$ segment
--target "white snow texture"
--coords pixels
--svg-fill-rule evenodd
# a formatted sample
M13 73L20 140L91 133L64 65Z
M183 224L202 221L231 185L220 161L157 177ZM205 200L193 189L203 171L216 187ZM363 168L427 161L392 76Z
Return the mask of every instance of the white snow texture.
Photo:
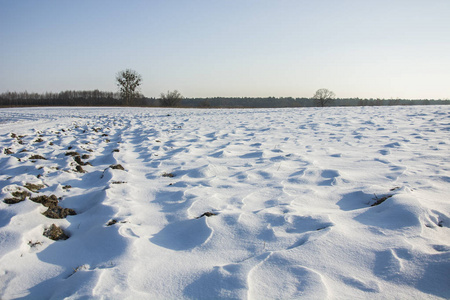
M241 109L83 108L46 108L0 109L0 299L450 299L450 106L413 106L408 107L377 107ZM42 195L57 195L59 208L71 208L77 213L61 219L50 219L43 214L48 208L30 199ZM69 237L65 240L52 240L42 234L53 224L60 226ZM25 192L24 200L14 204L4 203L17 196L17 192ZM35 190L26 184L44 185ZM110 167L120 164L124 169Z

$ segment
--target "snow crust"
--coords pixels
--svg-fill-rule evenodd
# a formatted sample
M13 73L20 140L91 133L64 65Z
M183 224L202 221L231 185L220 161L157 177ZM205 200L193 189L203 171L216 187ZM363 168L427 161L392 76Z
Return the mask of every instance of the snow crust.
M368 299L450 299L450 106L416 106L411 107L379 107L218 110L139 108L36 108L0 110L0 298L9 299ZM42 214L47 208L29 198L53 194L60 198L59 206L77 211L63 219L49 219ZM27 183L45 185L17 204L4 203L16 190L24 191ZM59 226L70 236L67 240L54 241L42 235L53 223ZM77 163L69 150L84 156L83 173L76 171ZM110 168L120 163L124 170ZM30 159L35 154L46 159Z

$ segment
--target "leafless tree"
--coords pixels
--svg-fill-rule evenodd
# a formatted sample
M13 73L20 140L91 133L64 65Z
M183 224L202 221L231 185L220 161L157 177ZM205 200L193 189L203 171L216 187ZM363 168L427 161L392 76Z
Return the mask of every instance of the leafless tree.
M335 97L335 96L334 92L324 88L317 90L314 96L313 95L313 99L316 99L317 103L322 107L323 107L331 102Z
M161 100L160 98L161 104L162 106L171 107L175 107L180 105L183 98L183 96L176 90L175 90L171 92L169 91L165 94L166 93L161 93Z
M138 89L142 82L142 76L135 71L130 69L125 69L127 70L120 71L116 76L117 85L119 88L121 96L127 106L131 105L134 99L138 98L141 96Z

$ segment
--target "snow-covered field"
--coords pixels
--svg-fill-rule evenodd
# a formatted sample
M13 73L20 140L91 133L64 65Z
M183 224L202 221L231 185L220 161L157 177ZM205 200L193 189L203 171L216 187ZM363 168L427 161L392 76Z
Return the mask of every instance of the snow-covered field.
M52 299L72 298L133 299L413 299L450 299L450 106L417 107L365 107L343 108L215 110L123 108L37 108L0 110L0 299ZM61 219L45 217L46 207L38 201L40 195L55 196L60 200L48 206L58 213L73 209L76 213ZM43 235L54 224L61 227L69 239L54 241Z

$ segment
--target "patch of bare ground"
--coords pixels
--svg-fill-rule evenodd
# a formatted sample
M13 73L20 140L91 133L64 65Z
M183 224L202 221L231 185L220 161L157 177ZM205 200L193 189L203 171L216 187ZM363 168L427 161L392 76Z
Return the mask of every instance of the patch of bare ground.
M65 240L69 238L69 236L64 232L62 228L59 227L54 224L52 224L49 228L45 229L43 235L49 238L50 239L57 241L58 240Z

